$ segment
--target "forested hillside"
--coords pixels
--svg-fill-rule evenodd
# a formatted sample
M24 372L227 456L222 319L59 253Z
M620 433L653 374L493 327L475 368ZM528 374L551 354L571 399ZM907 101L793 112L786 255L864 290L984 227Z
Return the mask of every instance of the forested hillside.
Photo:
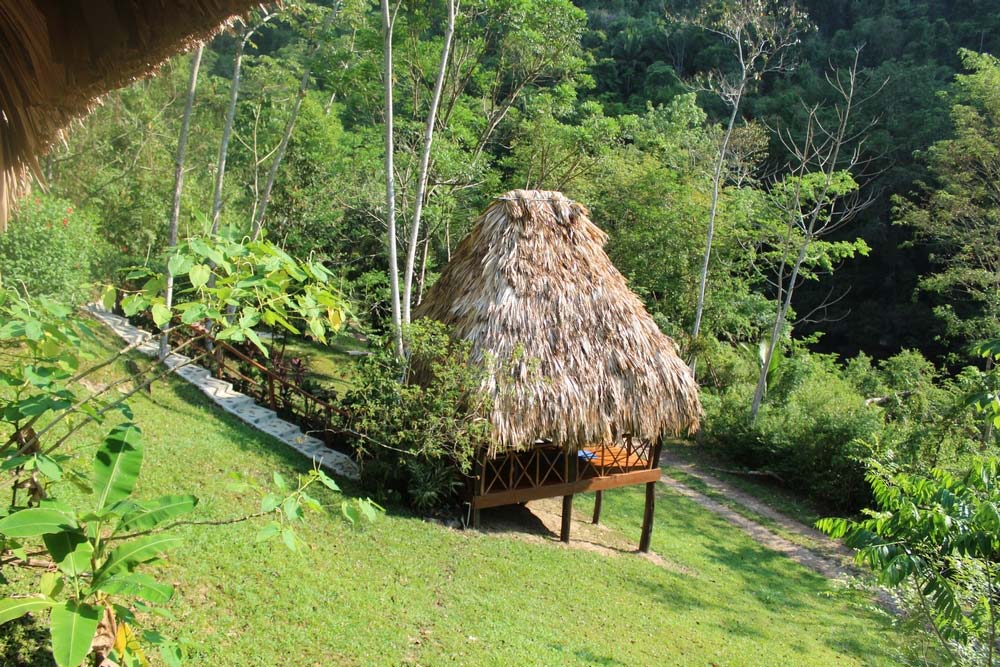
M8 276L33 293L66 289L81 269L109 277L126 264L157 262L168 236L175 156L190 81L195 85L178 212L181 237L212 231L269 238L294 256L317 259L333 272L352 307L354 326L378 334L406 321L481 209L511 188L560 190L585 205L608 234L610 257L698 373L709 415L705 432L749 465L795 470L790 483L831 501L799 468L799 456L814 457L796 444L828 414L841 416L829 436L808 438L851 472L852 508L865 496L862 468L838 457L853 441L891 451L928 406L902 400L903 415L877 415L865 407L890 395L921 394L939 413L957 410L970 392L987 390L986 366L970 347L1000 334L996 243L997 101L999 13L995 2L680 3L507 0L463 3L449 28L448 3L402 3L392 16L393 211L386 209L385 20L375 3L352 0L327 5L302 1L256 12L207 44L192 80L192 55L170 61L161 75L113 94L39 165L50 193L26 200L19 215L28 220L0 241L9 258ZM54 229L68 239L47 245L49 274L32 276L22 262L53 210L72 210ZM952 457L993 433L939 415ZM805 424L786 424L789 410L805 410ZM806 397L809 381L835 395ZM887 418L894 432L873 438Z
M460 13L439 116L419 249L420 275L431 281L473 214L503 189L516 186L561 188L588 204L611 233L617 262L667 321L667 330L683 341L691 326L705 211L697 193L704 193L728 107L702 85L705 74L733 69L727 40L699 25L702 3L624 2L550 2L468 4ZM792 308L806 317L793 329L797 338L820 335L813 349L885 358L905 348L917 348L938 362L961 364L963 337L954 337L934 308L977 309L953 300L954 294L919 281L941 267L936 257L949 251L903 223L902 200L922 202L949 177L933 164L931 147L955 133L955 104L988 104L990 100L962 100L952 82L965 69L960 51L997 52L1000 16L995 1L939 2L805 2L802 7L812 25L800 25L784 71L757 74L740 107L736 133L743 163L724 185L723 197L752 197L788 169L788 152L779 139L781 131L802 132L807 107L832 99L825 77L830 67L848 66L859 46L863 96L879 90L853 121L857 127L876 120L864 137L865 193L875 200L831 240L864 239L870 251L847 262L838 257L818 279L804 282ZM222 223L248 226L266 198L266 231L291 249L317 253L338 267L359 293L373 293L385 285L383 223L379 220L382 112L380 23L374 7L358 1L340 3L327 26L308 3L293 3L280 13L260 14L209 44L197 92L182 216L189 230L197 229L199 216L212 217L213 180L234 71L234 54L240 46L242 68L222 202ZM102 235L129 257L141 258L162 239L170 170L188 67L180 58L159 77L112 96L42 167L53 193L100 212ZM401 210L412 204L423 126L441 47L444 7L403 6L397 27L396 121ZM732 253L721 238L719 284L708 293L708 324L714 335L754 343L761 337L760 301L774 296L749 266L743 242L760 249L760 239L742 236L737 206L722 225L734 229ZM264 196L272 165L300 89L303 100L269 196ZM735 311L714 312L723 303Z
M859 351L881 358L907 347L918 348L939 359L956 348L938 339L946 332L931 310L949 301L948 297L917 289L920 277L932 270L933 243L912 247L913 231L899 225L892 198L911 195L933 178L927 153L934 143L952 135L950 84L963 67L960 48L996 54L1000 48L1000 4L991 1L867 2L806 0L800 3L816 27L802 37L795 68L763 79L741 115L776 127L794 127L806 106L827 96L823 76L829 65L849 63L856 47L863 47L860 63L867 71L872 86L884 86L873 103L872 114L879 119L867 143L877 176L869 183L877 199L844 234L862 236L873 249L869 256L846 264L834 278L802 289L800 307L804 312L826 300L831 289L837 294L849 293L817 323L805 323L799 333L823 332L824 336L816 348L852 355ZM641 112L649 101L666 104L699 75L727 65L728 50L718 37L667 19L667 11L681 13L705 3L639 2L583 2L592 31L585 40L595 56L593 96L611 113ZM769 139L768 167L779 170L786 153L772 133ZM698 96L713 121L722 122L726 113L710 95Z
M0 244L0 440L12 504L0 510L0 563L26 563L47 552L74 583L71 600L48 562L41 597L0 599L0 623L52 607L55 646L59 614L92 623L117 617L106 597L135 589L170 599L131 569L159 557L155 543L130 562L104 544L148 535L175 510L146 510L129 499L139 468L129 409L107 392L150 392L140 412L166 434L176 425L149 387L174 342L238 388L353 456L361 468L358 498L341 503L345 521L363 527L387 507L438 518L462 513L477 526L479 507L466 497L499 457L551 449L547 475L562 467L563 535L567 542L578 466L610 467L594 450L626 452L621 474L647 485L640 551L649 547L661 447L672 448L760 494L775 492L809 516L877 517L819 521L818 527L858 549L882 585L897 589L918 641L906 664L993 665L1000 608L1000 484L1000 42L1000 0L380 0L286 0L261 4L199 44L194 29L180 34L190 51L167 61L159 74L109 93L50 150L35 145L1 174L18 199ZM126 356L78 370L118 343L91 340L74 308L98 300L161 336L159 360L143 365ZM320 504L303 489L337 484L315 470L290 485L278 472L260 510L218 525L275 518L260 534L296 549L295 525ZM93 443L64 454L49 454L110 411L125 420L105 440L94 464L97 510L55 506L47 492L65 479L88 495L87 474L66 474ZM0 130L39 111L0 108ZM213 436L229 462L241 458L226 429ZM652 427L640 435L617 410L626 404ZM508 392L524 400L519 414L495 417ZM504 359L479 349L484 320ZM29 553L17 539L43 536L47 549ZM484 209L493 212L467 244L462 242ZM518 436L497 447L498 421ZM513 462L504 504L516 502ZM195 498L183 496L176 512L194 510ZM535 408L532 434L517 431ZM136 640L111 631L114 646ZM233 474L241 494L255 487ZM551 249L570 238L573 252ZM134 460L120 473L116 456ZM496 312L518 305L509 321Z

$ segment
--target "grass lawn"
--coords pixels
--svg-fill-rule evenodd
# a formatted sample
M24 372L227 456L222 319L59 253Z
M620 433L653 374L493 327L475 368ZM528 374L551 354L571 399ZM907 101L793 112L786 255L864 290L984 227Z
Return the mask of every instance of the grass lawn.
M367 347L346 332L341 333L329 339L327 345L322 344L305 339L293 338L283 339L279 337L274 342L275 349L281 350L283 345L286 358L299 357L305 359L308 365L308 377L342 394L351 388L352 370L358 358L357 354L366 351Z
M895 652L907 639L892 631L890 620L863 601L841 595L825 580L785 558L760 548L731 525L664 488L658 499L652 549L666 560L665 567L630 553L614 557L537 541L448 529L393 507L374 527L354 533L336 515L311 517L307 548L293 554L279 542L255 543L256 525L178 529L187 539L186 547L173 553L158 576L177 584L178 595L170 605L176 620L157 620L157 628L167 635L189 639L197 646L188 664L215 667L465 665L473 666L654 665L784 666L791 665L893 665ZM229 490L226 475L232 470L265 483L276 470L288 476L308 469L308 463L282 445L213 407L196 389L172 379L132 402L136 418L148 437L138 497L190 491L200 497L199 518L219 519L258 509L259 496ZM606 493L603 521L637 543L644 496L639 488ZM341 498L324 490L316 494L333 508ZM578 510L589 511L587 500L579 499Z
M667 444L671 453L688 462L698 464L709 474L754 497L777 511L806 525L811 526L819 519L830 514L801 497L794 494L781 487L777 482L762 478L730 473L725 471L738 467L718 455L712 448L685 441L674 441ZM684 483L690 482L690 476L685 476ZM696 483L691 486L699 487ZM678 475L679 480L683 475Z

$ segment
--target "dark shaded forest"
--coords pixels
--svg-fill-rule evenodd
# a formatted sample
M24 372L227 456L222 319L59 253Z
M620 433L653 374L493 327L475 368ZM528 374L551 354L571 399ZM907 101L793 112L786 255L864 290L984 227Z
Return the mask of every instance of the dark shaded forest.
M800 335L823 332L814 349L852 356L861 351L880 359L906 348L915 348L942 362L954 350L933 310L949 300L919 287L920 277L932 270L933 242L915 243L913 231L898 224L892 199L918 192L931 178L926 154L935 142L952 135L949 91L956 74L963 70L959 49L993 53L1000 52L1000 3L994 1L866 2L805 0L802 4L816 28L804 36L794 70L765 78L743 114L747 120L758 119L772 126L794 125L801 116L802 106L825 96L823 77L828 65L848 63L856 47L863 47L860 64L867 69L872 85L884 85L873 106L879 120L866 146L876 160L872 166L877 175L868 186L876 192L876 200L843 235L861 235L872 249L869 255L845 264L833 278L803 287L799 309L806 312L828 299L831 292L844 296L816 322L803 323ZM727 54L718 40L700 30L670 23L667 11L683 11L698 3L642 2L580 2L587 11L591 32L584 38L597 59L590 69L596 85L587 95L601 102L608 113L640 113L648 103L664 104L689 89L688 83L703 73L725 66ZM785 155L779 142L772 137L764 172L780 168ZM721 123L726 113L708 95L698 98L712 119Z

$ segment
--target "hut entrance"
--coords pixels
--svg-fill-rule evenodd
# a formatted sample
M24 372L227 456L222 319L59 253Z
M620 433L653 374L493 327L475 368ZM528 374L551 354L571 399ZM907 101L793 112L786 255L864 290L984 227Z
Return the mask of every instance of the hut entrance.
M604 490L634 484L646 484L646 500L639 549L644 552L649 550L655 500L655 485L661 474L658 464L661 447L659 441L654 445L627 434L620 441L584 447L573 452L545 441L539 441L531 449L519 451L508 450L491 457L485 448L477 456L469 490L473 526L478 529L481 509L552 497L563 496L562 520L560 540L569 542L573 496L578 493L596 491L593 523L599 523Z

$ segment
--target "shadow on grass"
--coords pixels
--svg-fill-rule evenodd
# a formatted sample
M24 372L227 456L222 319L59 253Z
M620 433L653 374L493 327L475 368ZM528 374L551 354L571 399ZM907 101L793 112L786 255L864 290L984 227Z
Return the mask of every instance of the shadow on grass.
M591 666L607 667L611 667L628 664L612 657L599 655L588 648L576 648L563 644L549 643L548 647L562 654L568 654L573 656L583 664Z
M489 534L500 533L519 532L551 539L558 539L558 534L549 529L540 518L536 515L525 505L516 504L485 509L481 511L480 531Z
M304 474L314 467L312 461L275 438L245 423L238 417L227 412L213 402L196 387L179 378L157 382L152 395L136 394L131 401L147 401L161 410L196 420L204 420L207 412L217 422L233 432L232 442L239 448L248 452L268 457L274 461L276 466L283 466ZM343 494L348 497L357 497L365 495L357 481L335 476ZM167 392L174 394L179 400L173 401L163 396Z

